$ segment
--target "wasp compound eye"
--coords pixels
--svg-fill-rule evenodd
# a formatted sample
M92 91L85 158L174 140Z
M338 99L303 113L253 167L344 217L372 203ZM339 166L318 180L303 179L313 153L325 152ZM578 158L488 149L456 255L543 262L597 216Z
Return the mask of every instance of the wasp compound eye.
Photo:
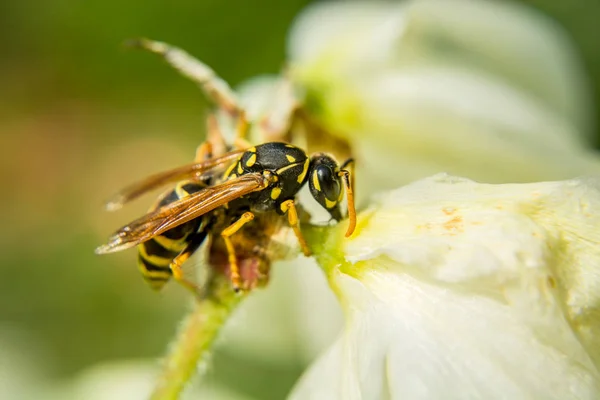
M320 165L315 168L315 173L316 173L320 188L326 199L330 200L332 202L337 203L340 196L341 186L338 175L333 172L329 166L324 165Z
M312 157L312 166L309 179L309 188L312 195L319 204L326 209L335 220L341 220L342 216L339 207L339 201L342 188L342 184L340 178L336 172L338 167L336 162L329 156L323 154L319 154Z

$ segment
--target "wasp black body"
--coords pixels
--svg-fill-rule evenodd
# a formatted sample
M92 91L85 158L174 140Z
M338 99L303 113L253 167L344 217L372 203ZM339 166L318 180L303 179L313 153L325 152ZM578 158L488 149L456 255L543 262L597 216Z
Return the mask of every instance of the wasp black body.
M207 237L210 220L209 216L205 215L192 220L171 229L144 242L138 246L138 267L147 283L155 290L160 290L172 275L171 265L176 258L186 250L189 250L191 244L198 243L198 247ZM199 191L203 189L206 185L194 182L181 182L172 190L164 194L154 207L149 210L153 211Z
M355 217L352 192L348 171L341 168L331 156L321 153L308 157L302 149L288 143L272 142L255 146L238 152L235 158L228 155L210 161L211 167L220 166L224 168L222 173L209 172L205 164L197 164L167 172L148 179L123 191L117 198L123 203L156 185L177 177L186 176L195 180L178 182L175 188L164 195L150 213L117 231L111 238L108 244L97 249L97 253L107 253L124 249L139 244L139 269L153 288L160 289L172 275L184 285L195 290L195 286L183 277L181 266L200 246L209 234L220 234L226 245L231 271L231 278L235 289L241 287L235 249L230 237L259 214L273 212L287 216L305 255L311 254L300 230L295 198L300 189L308 182L310 191L317 202L328 211L334 220L341 220L340 202L343 194L343 186L347 188L350 223L347 236L351 234L355 225Z
M239 261L246 262L255 257L254 248L265 248L269 238L276 234L279 226L276 215L285 215L296 236L305 255L309 255L310 251L300 230L298 212L295 202L296 195L307 182L312 196L337 222L342 219L340 203L346 188L349 223L346 236L350 236L356 225L352 185L349 171L345 169L350 160L340 166L330 155L319 153L309 157L302 149L290 144L279 142L269 142L252 147L244 145L250 122L246 118L246 112L229 86L208 67L182 50L164 43L141 38L128 44L159 55L170 65L199 85L224 113L237 121L235 147L241 149L231 151L232 146L224 141L215 115L210 115L208 119L207 141L198 148L196 162L151 176L122 190L107 205L107 209L113 210L149 191L167 184L176 184L175 188L163 196L149 213L121 228L110 237L108 243L96 249L99 254L115 252L139 245L139 265L141 271L152 287L159 289L172 276L185 286L197 292L196 286L184 278L181 266L200 246L207 238L218 239L211 242L209 259L221 259L225 249L228 263L217 261L218 266L228 267L233 287L239 289L241 281L234 243L230 237L257 216L257 220L236 239L236 245L242 256ZM272 133L285 132L298 105L290 90L290 96L285 96L284 107L276 112L277 117L267 124ZM264 251L260 259L265 260Z
M324 208L328 210L333 218L338 221L342 219L339 204L341 197L341 177L338 173L340 168L333 158L325 154L320 153L309 158L303 150L290 144L276 142L272 142L253 147L246 150L240 157L225 173L225 179L231 179L248 173L263 173L269 171L271 183L264 189L242 197L230 203L229 208L247 208L251 211L256 212L275 211L283 215L286 211L285 202L293 199L311 177L310 189L313 196Z

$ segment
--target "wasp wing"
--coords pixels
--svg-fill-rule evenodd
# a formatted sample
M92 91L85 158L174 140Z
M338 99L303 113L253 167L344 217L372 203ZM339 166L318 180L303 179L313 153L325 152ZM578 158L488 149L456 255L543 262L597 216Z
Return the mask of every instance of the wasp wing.
M130 248L179 225L205 214L226 203L236 199L251 192L263 189L267 184L260 173L242 175L237 178L229 180L219 185L211 186L162 207L144 216L121 228L110 237L108 243L95 249L97 254L102 254L114 252Z
M226 154L220 157L214 158L203 162L190 164L152 175L123 189L114 195L106 204L106 209L110 211L119 209L126 203L131 201L152 190L160 187L166 184L177 182L188 179L203 180L215 176L218 172L222 171L242 154L245 150L238 150Z

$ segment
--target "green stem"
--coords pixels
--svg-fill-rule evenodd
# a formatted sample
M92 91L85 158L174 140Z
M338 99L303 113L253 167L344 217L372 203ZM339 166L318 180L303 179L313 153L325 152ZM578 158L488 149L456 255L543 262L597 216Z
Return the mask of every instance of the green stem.
M211 296L198 301L192 311L186 318L164 361L163 370L159 377L151 397L152 400L173 400L177 399L187 383L196 372L199 364L205 361L218 333L236 307L245 296L235 293L231 288L230 281L223 277L216 279L210 292Z
M341 249L341 243L343 236L338 226L331 227L315 226L309 225L303 228L303 233L312 252L318 264L324 272L331 283L333 283L332 276L339 268L344 259Z

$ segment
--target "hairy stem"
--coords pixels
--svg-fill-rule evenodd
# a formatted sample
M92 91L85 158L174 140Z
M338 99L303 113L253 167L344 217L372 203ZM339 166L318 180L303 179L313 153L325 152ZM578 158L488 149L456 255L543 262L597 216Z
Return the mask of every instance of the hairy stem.
M187 383L193 376L197 370L199 364L205 361L214 342L220 330L236 307L245 296L241 294L237 294L232 290L230 281L224 277L220 277L213 280L212 287L208 292L212 295L197 302L191 312L184 320L180 330L169 351L164 361L163 370L158 379L151 397L152 400L172 400L177 399Z

